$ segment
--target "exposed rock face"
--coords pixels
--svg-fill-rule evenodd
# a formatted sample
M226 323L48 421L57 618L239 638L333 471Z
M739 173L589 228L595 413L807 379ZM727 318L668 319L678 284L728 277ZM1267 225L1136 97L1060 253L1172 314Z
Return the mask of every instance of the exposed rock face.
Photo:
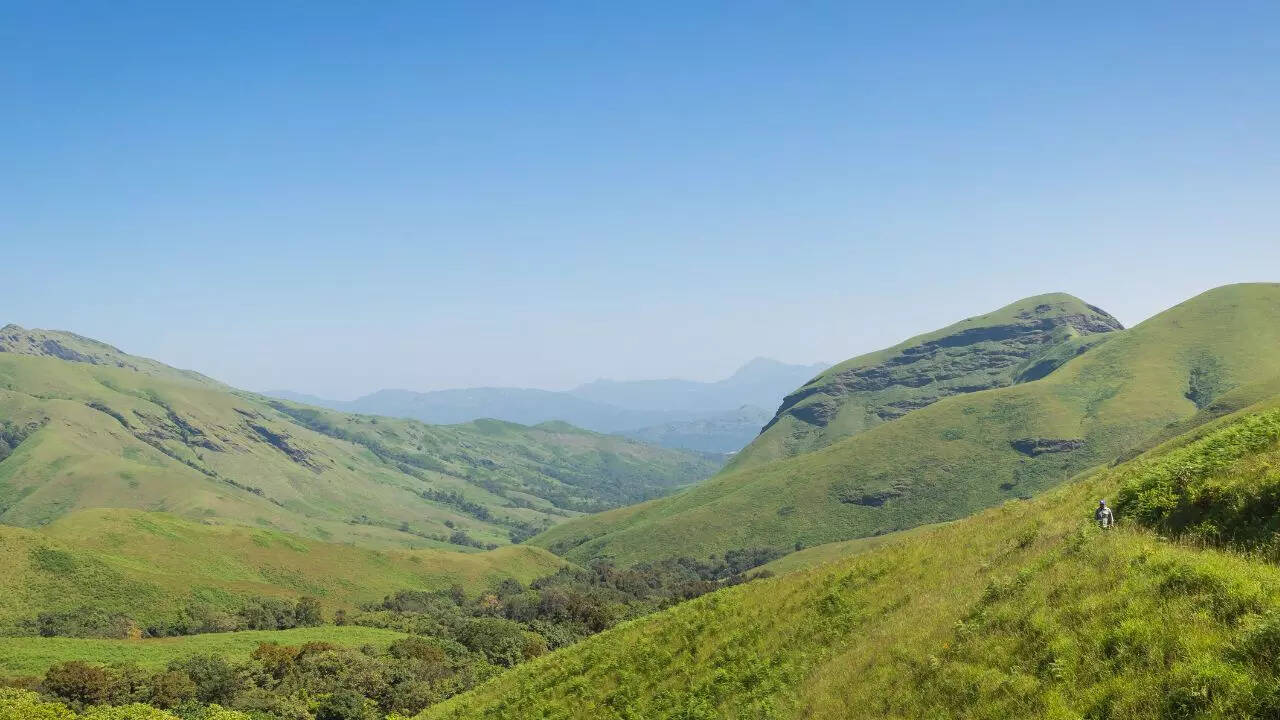
M879 507L889 500L902 495L902 491L893 488L885 490L864 492L860 493L847 493L839 495L838 499L842 502L846 503L871 507Z
M124 353L110 345L69 333L26 329L14 324L9 324L0 329L0 352L10 352L27 355L49 357L74 362L121 367L137 370L138 368L124 360Z
M791 419L765 451L775 453L779 445L787 455L819 447L882 422L891 421L949 396L993 389L1043 378L1102 340L1105 334L1124 328L1114 317L1071 296L1058 294L1033 298L913 339L887 350L856 358L833 368L788 396L761 434L767 434L786 418ZM743 463L759 462L773 457L747 458ZM751 446L743 454L751 456Z
M312 457L308 451L297 446L291 442L292 438L287 432L280 430L274 430L261 424L247 423L248 427L253 431L263 440L283 453L294 462L318 473L323 469Z
M1033 456L1049 453L1068 452L1082 448L1085 444L1083 440L1077 439L1029 438L1020 438L1010 442L1011 446L1016 450L1026 455Z
M47 418L42 421L24 424L16 424L7 420L0 421L0 462L7 458L23 441L36 432L48 422Z
M130 355L111 345L70 332L38 329L27 329L15 324L8 324L0 329L0 353L53 358L65 361L108 367L119 368L155 376L179 377L207 384L216 384L208 378L193 372L175 369L152 360Z
M1112 316L1078 315L1031 317L1023 323L973 328L903 349L897 354L878 364L854 368L838 373L827 382L807 386L786 397L772 424L785 414L790 413L810 424L825 425L850 395L888 390L895 387L915 389L933 386L935 392L908 399L869 405L869 409L884 419L892 419L928 405L944 396L980 391L1012 384L1015 374L1010 370L1031 360L1064 339L1062 330L1081 335L1107 332L1123 328ZM819 395L827 396L823 401L804 404L804 400ZM1035 312L1052 312L1051 306L1041 304ZM965 380L959 384L950 384L955 380Z

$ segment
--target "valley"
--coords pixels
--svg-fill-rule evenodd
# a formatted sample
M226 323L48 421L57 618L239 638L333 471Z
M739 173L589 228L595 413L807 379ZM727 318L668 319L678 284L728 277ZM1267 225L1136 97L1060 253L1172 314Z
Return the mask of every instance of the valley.
M267 391L266 396L347 412L413 419L428 423L465 423L481 417L529 425L562 421L581 428L628 437L664 447L730 456L753 440L782 396L822 371L826 365L792 365L757 357L721 381L701 382L677 379L625 381L598 380L566 391L515 388L487 387L418 392L406 390L381 390L350 401L337 401L285 390Z
M1277 705L1273 631L1280 597L1280 570L1275 565L1277 421L1280 398L1274 397L1185 433L1122 465L1092 469L1032 500L1014 500L950 524L811 556L813 567L797 563L783 576L703 597L529 664L422 715L422 719L455 718L741 717L880 718L1268 717ZM1092 507L1102 497L1116 499L1121 527L1104 533L1092 520Z
M1036 296L832 367L783 394L772 418L753 408L611 436L550 419L533 426L486 418L448 425L337 410L246 392L68 333L7 327L0 334L0 676L0 718L55 717L142 702L153 720L204 720L217 704L228 720L555 718L1136 717L1267 716L1280 685L1268 651L1277 595L1275 463L1280 444L1280 284L1248 284L1210 290L1128 329L1097 307L1062 294ZM764 429L722 469L711 446L685 452L660 445L732 442L737 426L758 422ZM1121 526L1100 531L1090 512L1100 497L1112 498ZM614 400L632 390L604 385L592 392ZM226 685L204 685L210 667L227 676Z
M0 331L0 404L6 441L0 475L0 523L37 528L81 508L118 507L172 513L205 523L236 522L327 541L386 547L486 548L506 544L573 516L651 498L709 476L719 464L710 457L653 447L552 422L532 427L483 419L455 426L430 426L414 421L340 413L267 398L231 388L201 376L124 354L111 346L69 334L26 330L10 325Z
M1064 324L1069 359L1041 378L1013 384L1014 369L1041 361L1037 356L1007 355L980 339L972 349L962 341L984 336L953 327L940 332L935 359L951 368L958 348L1003 358L996 368L979 371L987 379L964 393L950 387L952 371L939 376L944 389L891 387L884 391L901 394L939 393L948 395L888 420L878 420L826 445L816 427L781 412L777 421L717 476L692 488L664 498L588 516L555 526L530 541L579 563L605 557L624 565L678 552L703 556L746 545L791 549L894 532L925 524L951 520L1005 501L1032 497L1080 471L1109 461L1172 426L1177 428L1229 393L1266 393L1280 372L1280 284L1254 284L1223 287L1188 300L1126 331L1109 329L1104 342L1083 345ZM882 394L834 396L824 390L839 416L874 417ZM780 437L820 443L813 450L757 464L756 452L774 453ZM1037 312L1041 297L1000 310L995 316ZM1054 357L1063 351L1052 339L1034 345ZM794 435L778 434L798 422Z

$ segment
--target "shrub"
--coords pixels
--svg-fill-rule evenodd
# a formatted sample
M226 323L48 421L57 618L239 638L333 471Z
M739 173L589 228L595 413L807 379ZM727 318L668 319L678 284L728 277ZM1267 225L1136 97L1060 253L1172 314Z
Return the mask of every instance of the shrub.
M276 598L258 598L241 609L238 614L242 618L244 627L255 630L266 630L289 629L298 626L296 605Z
M459 639L470 650L483 654L490 662L510 668L526 659L526 647L531 643L522 624L499 618L474 618L464 626ZM542 645L545 649L545 639Z
M319 600L313 597L308 596L304 596L298 599L294 609L294 614L296 625L301 627L318 626L323 624L323 619Z
M193 700L196 694L196 685L184 671L167 671L155 674L150 681L150 688L149 703L160 708L171 708L187 702Z
M135 703L123 706L107 706L92 708L81 715L81 720L175 720L173 715L148 705ZM219 718L216 720L249 720L245 716L241 715L235 718ZM199 716L199 720L207 720L210 715Z
M421 637L408 637L393 642L388 649L388 654L399 659L411 659L429 663L444 663L446 656L444 650L434 643Z
M170 664L169 670L185 672L195 686L195 698L204 703L230 704L237 691L241 689L240 682L230 664L223 657L208 655L194 655L188 658Z
M355 692L347 690L341 690L324 699L318 704L315 713L316 720L376 720L376 711L369 706L365 698Z
M62 703L44 701L34 692L12 688L0 687L0 720L75 720L75 714Z
M1241 463L1275 447L1280 440L1280 409L1245 417L1156 459L1136 462L1122 484L1116 504L1117 512L1163 533L1174 535L1188 534L1206 542L1230 542L1252 547L1271 543L1280 526L1280 476L1263 461L1240 467Z
M69 661L52 666L45 674L43 684L45 691L62 699L77 707L100 704L108 700L113 679L104 668L79 661Z

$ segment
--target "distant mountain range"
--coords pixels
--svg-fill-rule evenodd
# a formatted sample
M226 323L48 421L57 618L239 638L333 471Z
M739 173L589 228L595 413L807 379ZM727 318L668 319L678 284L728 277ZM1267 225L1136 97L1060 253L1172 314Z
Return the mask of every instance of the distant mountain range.
M752 441L773 415L771 411L752 405L746 405L739 408L693 420L670 422L617 433L627 438L658 446L720 454L735 453Z
M529 425L558 420L595 431L619 434L668 447L719 453L733 453L752 440L788 392L810 380L828 367L824 364L794 365L757 357L723 380L710 382L671 379L628 381L598 380L567 391L493 387L454 389L426 392L395 389L381 390L350 401L340 401L284 390L266 391L272 397L348 412L408 418L436 424L455 424L486 417Z

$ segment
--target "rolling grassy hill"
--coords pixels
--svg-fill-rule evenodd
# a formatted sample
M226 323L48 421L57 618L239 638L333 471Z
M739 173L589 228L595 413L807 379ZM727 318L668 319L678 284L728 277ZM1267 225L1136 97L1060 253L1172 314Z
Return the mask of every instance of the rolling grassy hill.
M786 397L760 435L732 460L731 468L742 469L820 448L873 426L897 418L949 396L1002 387L1043 377L1071 358L1105 340L1122 325L1108 313L1069 295L1058 293L1025 298L993 312L964 320L936 331L914 337L892 347L854 358L829 368Z
M784 549L876 535L955 518L1013 498L1030 497L1084 469L1112 459L1174 425L1187 422L1220 397L1280 375L1280 284L1256 284L1221 287L1169 309L1132 329L1106 333L1107 340L1034 381L947 397L814 451L752 467L732 467L708 481L670 497L575 520L540 534L531 542L578 561L607 555L624 564L672 555L709 556L732 548L762 546Z
M327 614L338 608L352 609L401 589L442 589L457 583L472 591L493 586L506 577L524 582L553 573L565 563L542 549L511 545L487 552L456 552L431 549L374 549L316 541L271 530L235 525L207 525L167 514L124 509L98 509L73 512L38 530L0 526L0 626L10 625L41 612L75 611L87 606L109 615L122 612L142 626L173 618L191 603L224 610L237 610L247 598L266 596L292 600L305 594L319 598Z
M1014 500L954 523L882 540L877 547L856 547L852 556L754 584L726 589L628 624L510 671L472 692L425 711L418 720L662 718L975 718L1117 718L1136 719L1276 717L1280 709L1280 669L1275 655L1280 631L1280 571L1275 533L1280 509L1280 397L1184 433L1135 460L1109 469L1094 469L1030 501ZM1102 532L1091 518L1098 497L1116 498L1120 528Z
M132 663L146 670L160 670L170 662L197 654L221 656L232 662L245 657L262 643L293 644L321 642L350 647L369 645L382 648L403 637L402 633L375 628L355 626L323 626L283 630L216 633L170 638L151 638L139 640L122 640L91 638L62 638L0 637L0 677L41 675L54 664L75 660L103 664Z
M113 507L169 512L193 519L240 523L319 539L379 546L479 547L505 544L574 515L650 498L710 475L717 463L703 456L648 446L555 423L529 427L489 420L454 426L429 426L413 421L344 414L261 397L67 333L24 330L10 324L0 332L0 523L37 528L80 508Z

